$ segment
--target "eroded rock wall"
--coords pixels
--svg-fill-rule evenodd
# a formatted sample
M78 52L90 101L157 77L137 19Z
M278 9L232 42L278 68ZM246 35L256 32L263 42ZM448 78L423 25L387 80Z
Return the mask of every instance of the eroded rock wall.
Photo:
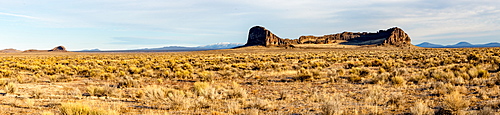
M297 43L297 40L285 39L280 38L268 30L263 27L259 26L254 26L256 27L252 27L249 31L248 38L247 42L245 46L253 46L257 45L266 46L284 46L289 45L293 43Z
M372 45L395 46L400 47L407 46L411 45L411 40L409 36L401 29L396 27L385 30L380 30L376 33L360 32L355 33L353 32L344 32L340 33L321 36L302 36L297 39L284 39L280 38L268 30L263 27L259 26L255 26L250 29L247 44L244 46L253 46L257 45L266 46L286 46L296 44L329 44L336 43L340 40L347 41L340 44L351 45Z

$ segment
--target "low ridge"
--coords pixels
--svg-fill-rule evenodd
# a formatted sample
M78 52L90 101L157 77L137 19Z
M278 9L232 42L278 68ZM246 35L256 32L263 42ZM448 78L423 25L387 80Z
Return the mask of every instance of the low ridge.
M22 51L25 52L68 52L64 46L58 46L50 50L39 50L33 49Z
M16 49L10 48L8 49L0 50L0 53L18 53L23 51L21 51Z
M250 29L247 42L244 46L291 46L301 44L329 44L352 45L361 45L384 46L392 46L401 47L412 46L410 37L401 28L395 27L385 30L380 30L376 33L360 32L355 33L353 32L344 32L340 33L321 36L302 36L297 39L283 39L274 34L270 31L263 27L259 26L255 26Z

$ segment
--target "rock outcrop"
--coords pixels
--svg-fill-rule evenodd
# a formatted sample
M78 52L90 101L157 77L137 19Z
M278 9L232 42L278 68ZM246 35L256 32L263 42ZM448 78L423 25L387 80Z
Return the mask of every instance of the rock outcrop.
M401 29L396 27L385 30L380 30L376 33L360 32L355 33L353 32L344 32L336 34L327 35L321 36L302 36L297 39L284 39L280 38L268 30L263 27L259 26L255 26L250 29L246 46L257 46L255 45L264 46L288 46L298 44L329 44L338 43L344 45L368 45L387 46L391 46L402 47L411 45L411 40L409 36Z
M63 46L58 46L50 50L47 51L51 52L67 52L66 48Z
M253 46L257 45L270 46L279 46L286 45L291 43L293 42L283 39L282 39L277 36L270 31L260 26L255 26L250 29L249 32L247 43L245 46Z

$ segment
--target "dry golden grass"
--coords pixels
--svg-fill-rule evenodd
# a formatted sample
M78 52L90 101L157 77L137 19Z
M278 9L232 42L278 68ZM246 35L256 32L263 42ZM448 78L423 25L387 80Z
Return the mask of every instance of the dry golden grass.
M161 53L24 53L0 54L0 114L170 114L315 114L338 115L365 114L414 114L418 115L439 114L498 114L500 107L500 48L433 49L397 49L381 48L371 49L367 48L329 49L296 49L250 47L248 48L193 52Z

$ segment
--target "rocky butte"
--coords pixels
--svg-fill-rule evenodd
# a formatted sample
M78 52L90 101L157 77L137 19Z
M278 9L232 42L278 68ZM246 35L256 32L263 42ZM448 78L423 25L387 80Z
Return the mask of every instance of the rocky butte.
M51 52L68 52L64 46L58 46L50 50L47 51Z
M355 33L353 32L345 32L334 34L319 36L300 36L299 39L283 39L274 34L270 31L263 27L259 26L253 26L249 31L247 43L246 42L245 46L281 46L285 47L303 44L331 44L346 45L369 46L388 46L403 47L412 46L410 37L401 28L395 27L385 30L380 30L376 33L360 32Z

